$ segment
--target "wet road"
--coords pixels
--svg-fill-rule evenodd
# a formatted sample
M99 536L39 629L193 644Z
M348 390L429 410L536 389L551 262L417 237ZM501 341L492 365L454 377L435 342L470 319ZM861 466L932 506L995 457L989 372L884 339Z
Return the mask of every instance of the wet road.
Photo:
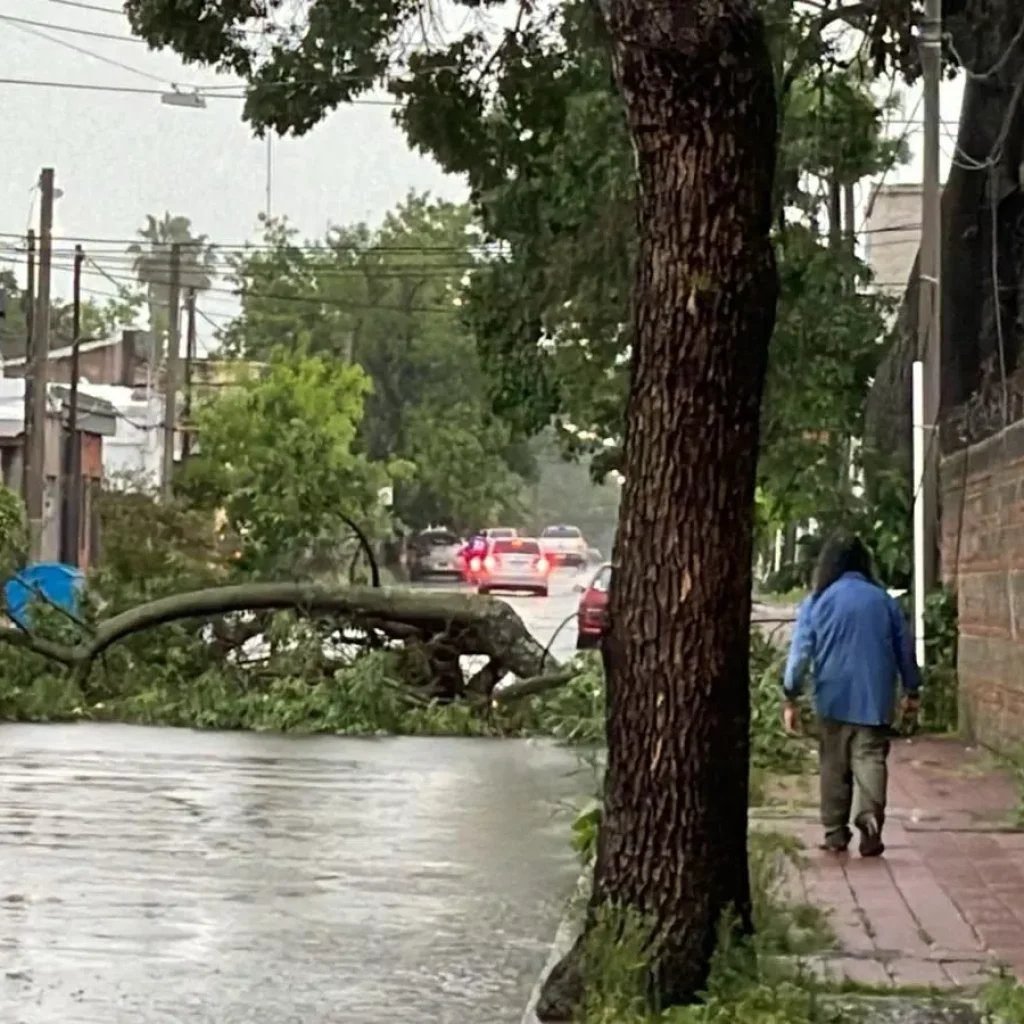
M543 743L524 741L302 738L92 725L0 727L0 1020L14 1024L243 1024L495 1024L519 1019L577 875L567 840L567 805L590 787L570 753ZM543 643L575 606L574 578L562 578L549 599L511 599ZM570 622L552 648L559 657L570 653L576 638Z
M575 613L581 595L573 587L588 584L596 571L596 567L578 570L560 570L551 576L548 598L500 593L493 595L498 599L505 601L514 608L537 639L544 644L548 644L554 635L551 651L556 658L563 659L570 658L575 649L576 631ZM431 585L430 589L463 589L460 584Z

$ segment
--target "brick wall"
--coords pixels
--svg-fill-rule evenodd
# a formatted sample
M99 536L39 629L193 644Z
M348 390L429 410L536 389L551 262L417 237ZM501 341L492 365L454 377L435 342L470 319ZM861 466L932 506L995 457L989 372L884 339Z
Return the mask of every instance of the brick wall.
M941 468L942 506L942 565L944 578L957 587L960 629L959 662L961 723L971 736L990 747L1009 753L1019 751L1024 744L1024 422L1019 422L996 435L943 459Z

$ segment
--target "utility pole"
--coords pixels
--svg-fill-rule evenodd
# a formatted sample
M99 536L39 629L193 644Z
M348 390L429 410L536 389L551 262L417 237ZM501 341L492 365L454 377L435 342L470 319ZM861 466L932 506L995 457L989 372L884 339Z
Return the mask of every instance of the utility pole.
M942 17L941 0L926 0L925 16L921 24L920 39L923 74L924 140L921 220L922 224L918 274L919 292L917 360L923 365L915 369L914 383L921 393L915 397L915 512L915 631L919 660L924 654L924 602L938 575L939 451L938 427L941 398L941 198L939 160L940 96Z
M55 199L54 172L52 168L43 168L40 178L41 203L38 281L33 329L32 398L32 423L30 439L28 486L26 500L30 534L30 557L37 562L42 554L45 500L46 458L47 384L48 379L53 208Z
M196 357L196 294L194 288L189 288L186 299L187 321L186 356L184 372L184 393L182 451L182 462L186 460L190 454L191 446L192 381L193 364Z
M174 449L177 408L176 404L180 356L180 287L181 245L176 242L171 245L168 344L164 385L165 390L164 437L162 483L162 497L169 502L173 495Z
M24 308L26 324L26 346L25 350L23 434L22 459L22 496L26 503L29 490L29 460L32 413L33 329L35 292L36 246L35 230L29 229L27 233L27 284L24 302Z
M267 222L271 219L272 211L272 182L273 160L273 148L272 150L273 138L272 133L268 129L266 140L266 195L265 214Z
M73 312L72 345L68 414L68 425L64 451L64 515L63 562L77 567L79 563L80 531L80 515L82 491L82 469L78 406L79 390L81 330L81 277L84 253L81 245L76 245L73 269Z

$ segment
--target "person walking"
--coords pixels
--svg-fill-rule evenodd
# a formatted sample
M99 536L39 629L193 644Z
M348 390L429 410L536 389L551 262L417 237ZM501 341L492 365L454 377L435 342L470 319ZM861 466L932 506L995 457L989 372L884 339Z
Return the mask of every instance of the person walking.
M798 733L800 717L797 701L807 674L813 676L813 698L820 729L819 754L821 820L825 833L822 850L844 853L852 841L851 820L860 833L859 853L866 857L878 857L885 851L882 834L885 819L891 727L897 696L896 681L899 676L904 690L903 711L907 718L915 717L919 706L920 675L900 606L873 577L870 552L859 538L838 536L826 543L818 562L813 593L800 607L785 670L783 716L786 732Z

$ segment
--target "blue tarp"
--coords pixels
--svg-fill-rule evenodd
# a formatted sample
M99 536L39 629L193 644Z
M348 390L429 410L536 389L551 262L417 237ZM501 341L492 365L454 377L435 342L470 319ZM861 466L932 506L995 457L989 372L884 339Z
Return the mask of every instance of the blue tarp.
M23 569L5 584L4 595L7 614L19 627L26 628L30 625L28 618L30 607L33 601L39 604L41 593L53 604L73 614L78 615L79 597L84 578L83 572L73 566L57 562L33 564Z

